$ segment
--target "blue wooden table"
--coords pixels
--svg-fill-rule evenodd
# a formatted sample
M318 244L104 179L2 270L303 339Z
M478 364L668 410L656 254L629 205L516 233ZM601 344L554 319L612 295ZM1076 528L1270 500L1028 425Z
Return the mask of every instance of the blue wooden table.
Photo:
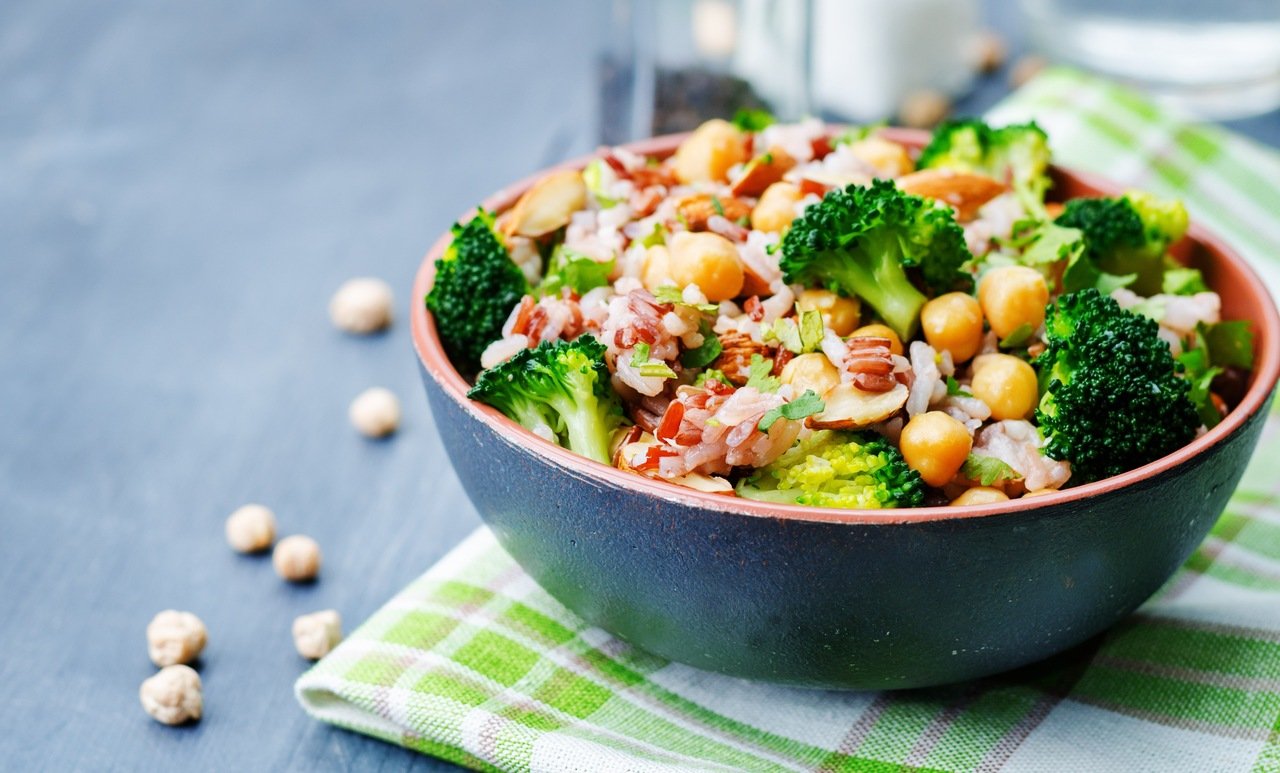
M295 703L290 686L307 665L293 651L289 624L300 613L336 607L351 629L480 523L451 471L420 392L407 327L410 280L426 247L459 214L500 185L595 145L594 37L608 27L608 5L590 0L558 4L461 0L374 5L326 0L185 4L147 0L92 4L52 0L10 0L0 5L0 756L4 770L444 769L451 766L309 720ZM201 665L207 714L196 726L168 729L149 720L138 705L138 684L155 671L145 652L144 627L156 610L191 609L206 621L211 638ZM227 549L222 532L225 515L249 500L274 507L283 533L310 533L324 549L323 577L312 586L288 586L276 578L266 557L242 557ZM380 275L399 289L397 324L385 335L363 339L342 336L327 321L326 304L335 287L352 275ZM349 399L372 384L400 394L406 413L400 435L382 443L360 439L345 420ZM1273 116L1239 124L1249 134L1280 143L1280 120ZM1005 80L995 77L962 106L977 112L1000 96ZM1017 39L1007 15L996 23Z

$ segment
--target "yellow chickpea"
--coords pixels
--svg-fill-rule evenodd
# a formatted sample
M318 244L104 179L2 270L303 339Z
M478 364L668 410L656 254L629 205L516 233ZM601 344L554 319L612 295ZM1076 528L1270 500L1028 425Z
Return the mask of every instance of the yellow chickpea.
M1034 329L1039 327L1044 321L1049 292L1044 276L1034 269L1024 266L1006 266L993 269L984 275L979 286L978 295L981 308L994 332L1001 338L1006 337L1025 324Z
M808 388L821 396L840 383L840 375L836 368L824 354L816 352L796 356L783 367L780 377L781 383L793 385L798 395Z
M970 391L990 407L994 419L999 420L1027 418L1035 407L1039 397L1037 377L1033 368L1026 362L1018 357L1001 353L982 354L974 360L972 381Z
M952 506L980 505L991 504L1010 500L1008 496L1001 490L991 487L978 486L967 490L950 502Z
M971 450L972 439L964 425L953 417L941 411L932 411L914 416L903 429L900 438L900 449L907 464L919 473L924 481L931 486L939 487L950 481L960 469Z
M880 323L874 323L857 328L851 333L851 337L874 337L888 339L890 342L890 349L893 354L904 355L904 347L898 335L892 329L885 325Z
M748 161L744 134L729 122L719 119L713 119L702 124L679 146L674 157L674 172L681 183L688 183L726 180L729 169L736 164Z
M726 238L712 232L680 232L673 235L668 241L671 277L680 288L695 283L712 303L735 298L742 290L745 277L736 246Z
M641 280L645 288L652 292L664 285L674 284L671 274L671 262L670 253L665 245L653 245L646 250L645 256L641 272Z
M803 196L798 186L788 182L778 182L772 184L764 191L751 214L751 223L754 230L777 233L786 229L796 217L795 206Z
M860 302L855 298L847 298L825 289L806 289L801 292L795 305L801 310L816 310L820 312L825 325L833 330L839 336L848 336L857 325L860 315Z
M954 362L959 363L971 359L981 346L983 337L983 315L978 301L968 294L961 292L951 292L928 301L921 310L921 327L927 341L934 349L949 351Z
M915 165L904 146L877 136L872 136L850 144L849 149L853 155L876 171L878 176L893 178L899 177L913 171Z
M1058 489L1038 489L1040 490L1031 491L1024 494L1022 498L1036 497L1054 493L1056 493Z

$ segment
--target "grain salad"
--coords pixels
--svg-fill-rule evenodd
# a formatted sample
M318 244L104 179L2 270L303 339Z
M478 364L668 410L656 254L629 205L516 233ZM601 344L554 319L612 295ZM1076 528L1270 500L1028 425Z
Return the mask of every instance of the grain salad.
M1252 363L1252 332L1247 323L1222 319L1221 300L1197 270L1175 259L1189 222L1183 205L1135 190L1118 197L1054 201L1048 137L1035 123L995 128L975 119L945 122L919 151L878 127L837 130L816 120L781 125L762 113L703 123L667 158L644 157L623 148L605 149L581 170L558 170L539 179L504 213L484 211L455 226L426 302L449 358L475 381L470 393L548 441L629 472L693 489L778 503L856 509L991 503L1100 480L1166 456L1219 422L1238 399Z

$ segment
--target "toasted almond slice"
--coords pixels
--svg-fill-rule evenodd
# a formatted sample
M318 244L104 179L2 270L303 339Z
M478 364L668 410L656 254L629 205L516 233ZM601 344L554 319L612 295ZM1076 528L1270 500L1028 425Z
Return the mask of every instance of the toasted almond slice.
M508 235L516 234L524 236L539 237L556 230L568 224L573 213L583 209L587 202L587 188L579 172L572 170L560 170L542 178L523 194L513 209L510 220L504 232Z
M764 297L772 295L773 291L769 283L752 270L750 266L745 263L743 264L744 276L744 283L740 295L747 296L759 296Z
M707 231L710 218L718 214L735 223L750 216L751 207L739 199L730 196L718 197L708 194L698 194L683 198L677 205L677 210L690 231Z
M823 171L810 171L805 173L801 185L803 191L807 182L811 186L820 186L826 190L834 188L843 188L851 184L866 185L871 182L871 178L864 174L854 173L845 173L841 174Z
M822 412L806 419L806 426L812 429L838 429L847 430L860 429L888 419L902 409L908 399L909 389L900 383L889 391L880 393L864 391L850 383L842 383L824 393L825 408Z
M941 201L955 208L960 222L972 220L981 206L1005 191L1007 187L995 179L983 175L947 169L923 169L896 179L897 186L905 192Z
M706 493L737 496L733 486L728 480L721 477L696 473L690 473L675 478L663 479L673 483Z
M734 196L758 196L772 184L781 180L784 174L792 169L796 164L795 159L780 148L774 147L764 154L754 158L745 165L737 178L732 184L731 191Z

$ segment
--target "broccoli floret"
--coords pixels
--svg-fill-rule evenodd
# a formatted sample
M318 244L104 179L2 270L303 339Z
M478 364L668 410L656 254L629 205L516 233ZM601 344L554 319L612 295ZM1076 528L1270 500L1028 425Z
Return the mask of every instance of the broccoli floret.
M962 268L971 257L962 232L949 208L901 191L890 181L876 180L869 186L852 185L831 191L796 219L782 241L780 265L786 282L823 286L843 295L856 295L870 305L903 340L909 340L916 330L919 313L927 298L913 285L906 269L916 269L927 288L940 292L965 287L973 280Z
M1188 227L1188 214L1180 202L1162 200L1144 193L1132 192L1122 197L1112 198L1083 198L1069 201L1055 222L1060 225L1078 229L1083 232L1087 257L1100 271L1119 276L1132 277L1131 288L1140 295L1152 295L1162 291L1164 272L1172 266L1165 256L1170 245L1182 238Z
M736 492L743 497L765 501L851 509L871 509L918 506L923 502L924 484L919 474L907 466L900 452L886 440L874 435L821 430L802 440L773 462L739 483Z
M606 464L610 463L610 447L613 433L624 421L621 403L611 384L605 360L605 346L591 335L584 335L571 342L561 341L543 342L534 348L522 350L510 359L482 372L468 393L469 397L493 406L531 431L554 434L560 443L576 453Z
M489 344L501 337L501 330L512 309L529 290L527 280L510 257L501 238L494 228L494 216L481 208L473 218L464 224L453 224L453 241L435 264L436 271L433 286L426 298L426 305L433 315L444 348L459 369L468 372L478 371L481 354Z
M1194 438L1200 422L1189 394L1190 384L1183 378L1166 342L1158 336L1158 325L1147 317L1124 310L1114 300L1093 289L1063 295L1046 309L1046 350L1034 361L1044 393L1035 415L1045 442L1044 452L1052 458L1071 462L1073 483L1086 483L1127 471L1169 454Z
M917 162L918 168L947 168L986 175L1011 185L1026 211L1037 217L1043 216L1045 194L1051 184L1048 172L1051 156L1047 135L1035 122L994 128L977 119L964 119L945 122L936 129L930 142L923 150Z

